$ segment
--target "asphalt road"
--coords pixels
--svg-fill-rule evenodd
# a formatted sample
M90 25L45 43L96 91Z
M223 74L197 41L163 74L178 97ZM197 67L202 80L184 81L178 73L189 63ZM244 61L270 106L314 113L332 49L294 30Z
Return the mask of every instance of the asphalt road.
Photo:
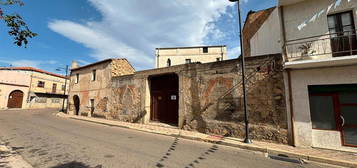
M200 168L300 168L304 167L309 168L326 168L329 166L312 163L302 165L295 163L288 162L266 158L261 154L229 147L218 145L147 133L122 128L106 126L87 122L61 118L54 116L55 111L44 110L20 111L13 110L9 111L0 111L0 139L6 142L23 156L23 158L36 168L147 168L164 167L191 168L191 167Z

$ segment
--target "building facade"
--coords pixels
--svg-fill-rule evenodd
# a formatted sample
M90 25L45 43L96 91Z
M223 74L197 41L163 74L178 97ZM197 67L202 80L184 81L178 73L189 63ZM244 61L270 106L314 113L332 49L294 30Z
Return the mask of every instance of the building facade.
M283 51L285 74L285 80L289 121L289 125L295 146L308 146L341 150L348 150L357 151L357 65L357 38L356 34L357 12L357 2L346 0L279 0L279 9L282 31L281 35L284 40L283 47Z
M187 64L163 68L149 70L139 71L131 75L120 76L112 78L112 86L110 91L108 104L109 110L103 114L106 119L147 124L159 122L169 124L185 130L193 130L205 133L227 136L244 137L244 117L242 104L241 71L237 66L240 62L238 59L222 61L202 64L198 63ZM251 138L256 139L282 143L287 143L287 125L285 107L283 76L281 69L281 55L267 55L258 57L250 57L247 59L248 97L251 127Z
M198 63L196 62L204 63L220 61L226 60L227 58L227 51L226 46L200 46L198 47L188 47L166 48L157 48L156 51L155 67L160 68L183 64L192 63Z
M250 11L247 16L243 29L243 51L245 57L253 56L257 56L271 54L281 54L282 50L280 36L281 33L279 23L279 15L278 11L279 11L277 7L270 8L258 11Z
M31 109L48 108L52 108L61 109L66 99L68 92L68 86L66 90L65 86L66 78L63 76L31 67L2 67L0 70L0 76L3 76L0 80L0 109L16 108Z
M72 67L70 77L70 81L69 106L68 110L69 114L76 115L81 115L93 117L104 117L103 113L108 111L107 103L108 101L111 89L111 81L112 77L130 74L134 73L136 71L134 69L126 59L109 59L80 67L76 66L76 63L72 64Z

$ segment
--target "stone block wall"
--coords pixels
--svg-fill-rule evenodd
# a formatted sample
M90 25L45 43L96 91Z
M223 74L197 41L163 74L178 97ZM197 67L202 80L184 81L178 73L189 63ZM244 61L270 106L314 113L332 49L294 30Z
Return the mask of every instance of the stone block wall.
M108 119L115 119L130 122L139 122L146 123L150 115L150 93L148 85L149 81L149 76L170 73L176 73L179 77L179 127L186 130L192 130L212 134L239 137L244 137L244 115L243 110L241 74L239 60L233 60L204 64L189 64L158 69L137 72L133 75L117 77L112 80L113 85L109 102L110 109ZM281 143L287 143L287 124L285 102L284 85L280 55L272 55L268 56L250 57L246 59L247 69L246 77L248 80L247 84L248 96L248 106L251 136L254 139L264 140Z

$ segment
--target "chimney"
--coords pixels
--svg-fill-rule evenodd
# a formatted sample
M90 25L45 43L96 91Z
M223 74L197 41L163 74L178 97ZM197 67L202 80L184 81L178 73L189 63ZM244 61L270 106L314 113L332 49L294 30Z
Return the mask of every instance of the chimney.
M78 62L74 60L73 60L71 64L71 69L74 69L79 67Z

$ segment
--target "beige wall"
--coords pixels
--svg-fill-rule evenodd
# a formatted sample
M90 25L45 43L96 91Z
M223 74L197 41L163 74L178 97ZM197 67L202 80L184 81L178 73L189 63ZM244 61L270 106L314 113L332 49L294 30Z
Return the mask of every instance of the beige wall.
M42 93L52 93L63 94L64 92L64 90L62 90L62 86L66 85L65 84L65 79L63 78L58 77L41 73L37 72L33 72L31 75L31 85L30 90L31 92ZM45 84L44 88L40 87L38 87L38 82L40 81L45 82ZM53 92L52 91L53 84L57 84L56 90L57 91ZM68 84L67 87L66 93L68 93ZM67 85L69 82L69 80L67 80Z
M0 109L5 109L7 108L8 98L11 92L17 90L21 90L24 94L23 102L22 104L23 108L26 108L27 106L26 102L29 90L30 78L30 72L23 73L19 71L7 70L1 70L0 73ZM23 86L18 86L20 85L25 85Z
M260 28L254 35L250 40L250 56L256 56L270 54L274 54L281 53L281 51L280 34L279 19L278 12L278 8L275 8L274 10L268 18Z
M0 102L0 108L7 109L8 96L12 91L16 90L20 90L24 92L24 96L23 101L22 108L26 109L49 108L61 108L63 103L63 96L62 84L63 86L66 79L55 76L33 71L17 70L1 70L0 73L1 78L0 83L6 83L4 84L0 84L1 93ZM55 82L57 85L56 91L57 95L52 93L52 86ZM38 87L38 81L46 82L44 88ZM68 84L66 93L68 94Z
M315 14L320 12L323 8L327 11L328 6L336 0L306 0L300 2L289 5L283 6L285 33L286 39L287 41L299 39L309 37L329 34L327 19L327 15L342 12L349 11L353 11L354 19L356 27L357 29L357 1L353 1L349 2L346 0L342 0L341 5L336 8L332 7L328 14L325 11L321 16L317 18L315 22L308 22L306 27L301 30L296 28L306 20L310 20ZM302 42L314 40L319 40L312 43L311 51L316 51L316 53L330 53L331 51L330 42L328 39L324 40L321 39L329 38L329 36L325 36L321 37L318 37L306 40L295 41L290 43ZM292 56L296 57L301 56L301 50L298 49L298 45L288 45L287 50L288 56ZM313 56L304 59L322 59L327 58L333 56L330 54L325 54L318 56Z
M291 70L291 80L294 121L294 128L295 146L310 146L324 148L340 149L343 150L348 147L341 147L340 132L338 131L330 131L316 130L312 129L311 119L310 114L309 99L308 88L309 85L317 85L340 84L357 84L357 67L354 65L350 66L338 67L321 68L313 69Z
M222 47L208 47L208 53L203 53L203 47L181 48L170 48L156 49L156 62L155 67L158 68L167 67L167 60L170 59L171 61L171 66L177 65L184 64L186 63L185 59L191 59L191 62L199 62L204 63L213 62L217 61L217 58L220 58L220 60L226 60L227 58L227 50L225 46L220 46Z

